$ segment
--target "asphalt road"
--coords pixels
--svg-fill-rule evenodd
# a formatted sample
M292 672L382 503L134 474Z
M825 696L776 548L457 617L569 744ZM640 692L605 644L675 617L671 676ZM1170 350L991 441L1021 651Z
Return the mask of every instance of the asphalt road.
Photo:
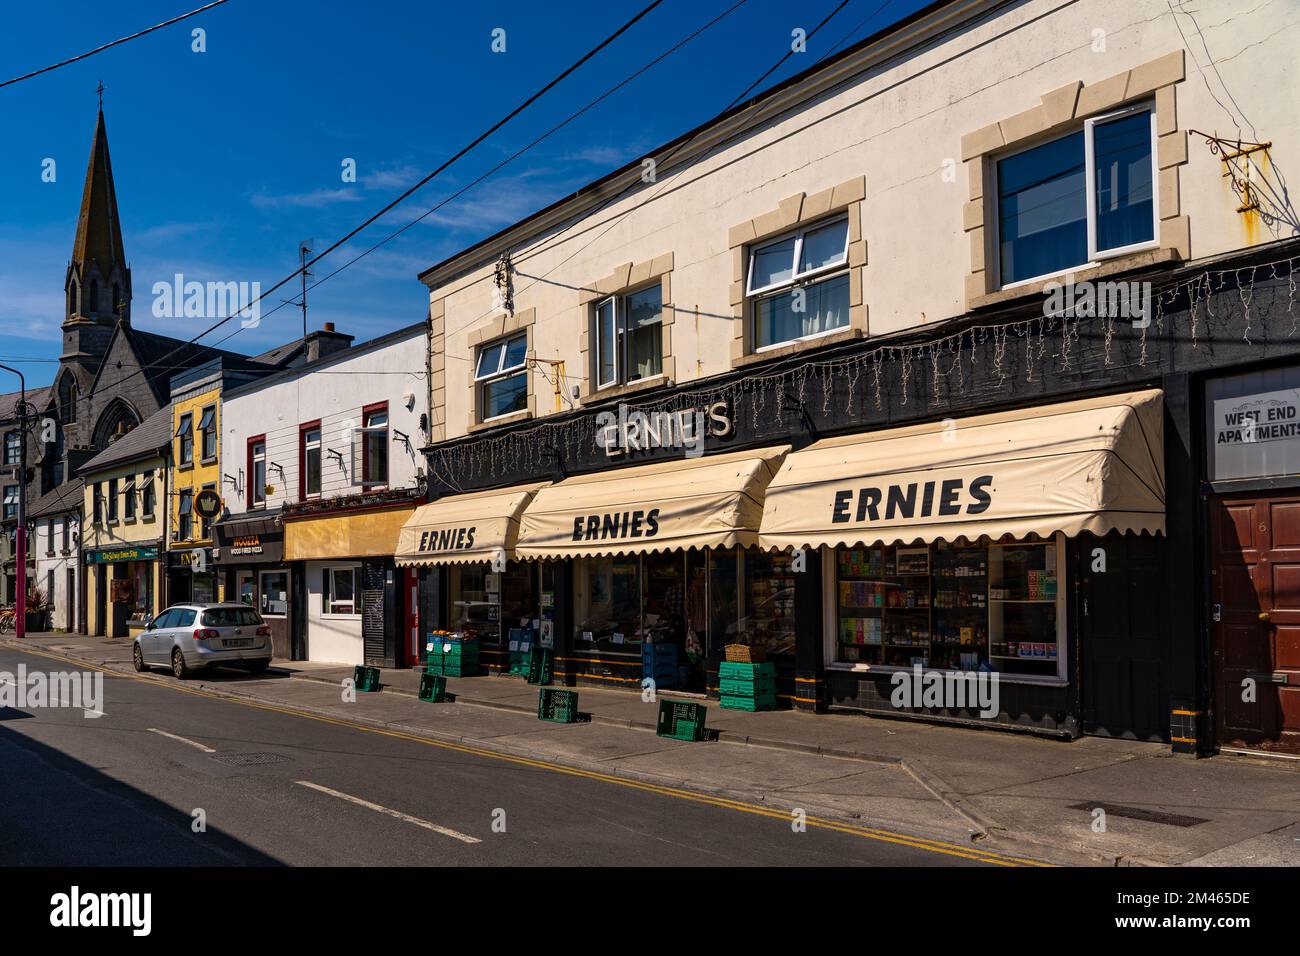
M406 865L497 866L530 865L924 866L979 865L952 852L815 826L796 833L788 817L723 807L535 764L499 759L358 727L269 710L184 689L170 678L158 683L105 673L103 716L92 719L69 707L0 708L0 866L51 865ZM0 671L85 671L43 656L0 648ZM194 833L195 811L201 811L206 830Z

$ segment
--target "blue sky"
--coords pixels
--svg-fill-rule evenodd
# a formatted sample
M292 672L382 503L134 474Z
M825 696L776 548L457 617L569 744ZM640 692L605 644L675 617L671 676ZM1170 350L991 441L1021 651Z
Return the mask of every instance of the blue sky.
M101 78L123 234L134 277L133 324L185 339L200 333L210 320L153 318L151 286L180 272L188 279L273 283L296 267L297 241L312 237L320 250L418 180L640 9L641 2L443 3L408 0L234 0L198 17L0 92L0 360L21 367L35 386L51 381L58 353L65 267L70 255ZM713 116L788 50L793 28L809 30L837 4L750 0L717 25L499 173L309 294L311 325L330 321L361 340L422 319L428 303L418 272ZM736 0L667 0L631 31L485 143L319 266L322 275L423 212L723 11ZM8 6L0 39L1 80L58 61L200 5L199 0L133 0L130 4L55 0ZM853 0L765 86L803 69L837 43L844 47L924 5L923 0ZM255 353L301 334L301 315L291 306L265 315L290 289L264 303L261 327L237 334L222 347ZM344 158L356 159L357 182L345 184L340 175ZM191 51L193 28L206 30L206 53ZM505 29L506 52L491 51L493 29ZM42 182L44 160L55 160L56 181Z

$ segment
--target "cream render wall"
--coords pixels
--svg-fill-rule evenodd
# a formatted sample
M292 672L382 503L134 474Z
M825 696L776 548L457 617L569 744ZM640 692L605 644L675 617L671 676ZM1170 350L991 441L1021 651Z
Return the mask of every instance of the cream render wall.
M671 255L671 367L677 383L714 375L736 368L732 300L736 270L730 239L732 228L771 213L798 193L810 195L859 179L866 193L854 212L861 238L862 330L873 337L948 319L984 302L970 281L983 253L971 236L971 136L996 124L999 130L1072 83L1094 91L1078 100L1072 120L1082 121L1086 103L1112 104L1117 86L1157 73L1161 84L1161 167L1178 169L1172 194L1168 174L1161 175L1162 218L1176 201L1178 224L1161 230L1166 246L1185 259L1204 259L1292 234L1289 227L1268 227L1258 214L1242 214L1221 160L1190 129L1271 143L1266 170L1290 174L1300 153L1300 123L1296 120L1293 60L1300 37L1300 4L1293 0L1216 0L1176 17L1166 0L1038 0L1009 5L965 0L938 13L954 28L923 48L883 62L715 149L684 170L673 170L559 231L521 236L512 246L515 311L536 310L529 345L536 358L563 360L571 384L581 382L589 305L582 291L624 266ZM494 306L493 253L426 276L431 288L434 441L464 435L473 417L473 391L466 385L474 353L468 332L503 312ZM551 387L537 370L531 384L537 416L554 411ZM959 14L981 10L988 14L954 25ZM877 55L897 52L905 31Z

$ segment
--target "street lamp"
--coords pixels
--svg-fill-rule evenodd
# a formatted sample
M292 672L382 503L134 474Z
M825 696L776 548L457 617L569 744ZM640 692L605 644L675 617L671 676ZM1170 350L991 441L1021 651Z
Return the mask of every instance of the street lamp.
M27 436L26 429L27 407L25 396L25 378L19 370L5 365L0 365L0 369L12 372L19 377L20 385L20 400L18 405L20 444L17 527L16 534L16 599L15 634L18 639L24 638L26 630L27 592L26 569L26 511L25 490L27 475Z

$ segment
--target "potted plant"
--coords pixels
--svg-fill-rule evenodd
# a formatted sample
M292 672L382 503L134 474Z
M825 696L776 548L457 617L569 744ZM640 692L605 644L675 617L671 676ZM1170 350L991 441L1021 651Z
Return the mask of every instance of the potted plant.
M28 587L26 619L25 628L28 633L40 632L48 630L49 605L48 596L42 589L34 585Z

